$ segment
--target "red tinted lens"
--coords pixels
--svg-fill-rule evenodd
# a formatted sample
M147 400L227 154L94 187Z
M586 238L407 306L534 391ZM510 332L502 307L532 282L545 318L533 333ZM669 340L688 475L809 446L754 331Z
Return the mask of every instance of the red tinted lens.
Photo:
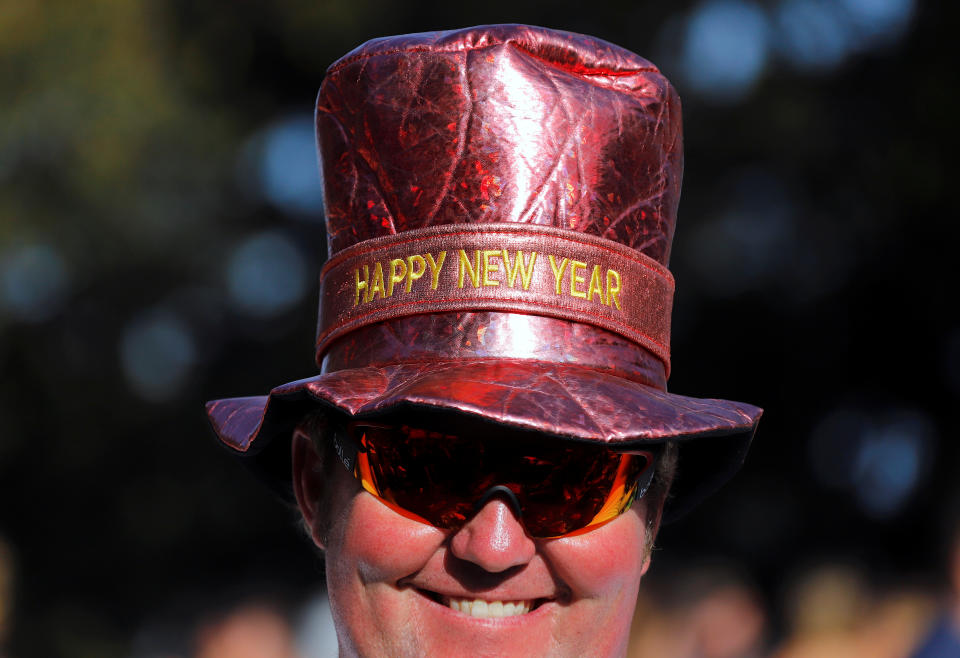
M649 456L620 454L598 446L551 440L511 433L495 437L466 437L408 427L390 428L356 425L351 433L362 446L358 468L367 488L393 506L440 528L459 528L475 513L477 501L493 486L504 485L515 494L520 504L523 524L531 535L537 537L559 536L612 519L629 507L636 489L637 479L649 463Z
M365 463L376 494L387 502L440 528L453 528L462 526L473 513L473 492L466 477L455 477L463 465L472 464L476 458L476 445L434 432L408 428L396 429L388 428L360 427L356 433L361 445L359 464L362 469Z
M535 536L546 537L560 536L594 525L611 520L629 508L636 490L638 478L647 465L647 459L639 455L626 455L603 450L594 455L577 455L578 449L570 449L543 480L531 482L525 489L521 502L524 523Z

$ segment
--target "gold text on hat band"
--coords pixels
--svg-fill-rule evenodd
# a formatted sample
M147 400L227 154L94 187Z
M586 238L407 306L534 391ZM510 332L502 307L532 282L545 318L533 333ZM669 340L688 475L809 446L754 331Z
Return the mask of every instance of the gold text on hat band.
M324 267L321 276L321 310L317 341L318 353L339 336L365 325L416 314L488 311L523 313L555 317L595 325L629 338L655 353L669 369L669 328L674 283L666 267L634 249L600 237L552 227L501 223L434 226L366 240L335 254Z

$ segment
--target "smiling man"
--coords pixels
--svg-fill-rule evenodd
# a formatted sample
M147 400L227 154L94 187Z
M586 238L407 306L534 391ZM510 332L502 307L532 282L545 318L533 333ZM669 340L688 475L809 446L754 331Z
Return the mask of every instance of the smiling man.
M325 552L328 588L343 656L500 655L623 656L633 609L662 513L677 515L722 484L741 464L761 412L749 404L668 394L670 319L674 283L667 267L683 168L680 103L670 84L651 63L614 45L590 37L510 24L385 38L366 43L331 66L318 96L316 120L325 195L329 258L322 271L316 358L322 374L278 387L267 396L214 401L207 408L218 437L298 505L314 542Z
M342 655L622 656L642 574L648 569L651 544L673 462L671 449L653 466L650 449L627 456L598 446L574 445L525 432L474 424L452 417L432 419L435 427L455 428L457 434L382 424L330 428L323 418L306 422L296 433L293 450L296 495L315 543L326 549L330 598L338 628L351 630L341 638ZM330 448L329 433L363 437L367 452ZM625 508L640 495L628 513Z

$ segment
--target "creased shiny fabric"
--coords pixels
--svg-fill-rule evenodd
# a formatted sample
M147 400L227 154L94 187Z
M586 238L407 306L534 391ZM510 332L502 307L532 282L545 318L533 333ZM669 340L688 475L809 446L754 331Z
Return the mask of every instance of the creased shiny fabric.
M334 261L342 251L371 240L427 227L520 224L551 227L572 237L589 236L668 265L682 175L682 136L679 100L671 85L650 62L621 48L590 37L526 26L504 25L376 39L361 46L331 66L317 98L316 126L324 188L329 252ZM762 410L751 405L723 400L689 398L666 392L669 355L583 315L557 316L531 308L418 308L415 315L377 317L375 323L350 325L333 339L322 341L316 357L323 374L275 388L270 395L208 402L208 414L220 440L289 497L289 435L303 414L312 410L355 416L440 413L535 430L562 440L582 440L622 447L671 439L682 441L680 476L667 512L681 513L728 479L742 462ZM643 302L632 310L635 327L669 327L669 301ZM322 301L319 329L338 326L347 307ZM333 294L349 292L349 279L342 279Z
M694 436L707 432L726 434L749 428L759 410L749 404L679 396L588 368L534 361L494 360L413 363L354 369L285 384L272 390L270 398L294 398L304 393L349 415L374 415L402 405L441 408L466 413L510 426L531 429L550 434L620 445ZM235 450L248 451L257 434L245 410L267 404L267 398L245 398L214 402L211 411L218 434L229 437Z
M662 390L666 390L666 375L663 362L654 355L621 336L590 325L556 318L525 314L481 311L465 313L436 313L415 315L364 327L335 342L324 355L322 371L328 373L345 369L438 361L448 362L505 359L519 359L571 364L602 371Z
M514 222L547 225L600 236L633 248L667 265L679 199L683 164L680 102L675 90L652 63L628 51L591 37L525 26L488 26L452 32L437 32L378 39L365 43L330 67L317 99L317 131L324 177L330 255L363 240L431 225L483 222Z

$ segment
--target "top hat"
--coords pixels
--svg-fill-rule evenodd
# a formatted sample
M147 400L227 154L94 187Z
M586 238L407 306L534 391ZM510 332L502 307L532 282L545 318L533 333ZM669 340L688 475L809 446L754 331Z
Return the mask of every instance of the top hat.
M630 448L673 440L681 444L681 465L667 513L675 517L717 488L740 467L762 411L745 403L680 396L666 391L670 365L670 319L674 281L667 267L675 224L683 166L680 100L668 81L651 62L612 44L586 36L529 26L502 25L374 39L330 66L316 101L316 130L324 188L329 257L321 273L316 358L320 375L276 387L266 396L215 400L206 409L219 439L290 497L290 435L305 413L314 410L362 418L397 413L448 413L556 437Z

